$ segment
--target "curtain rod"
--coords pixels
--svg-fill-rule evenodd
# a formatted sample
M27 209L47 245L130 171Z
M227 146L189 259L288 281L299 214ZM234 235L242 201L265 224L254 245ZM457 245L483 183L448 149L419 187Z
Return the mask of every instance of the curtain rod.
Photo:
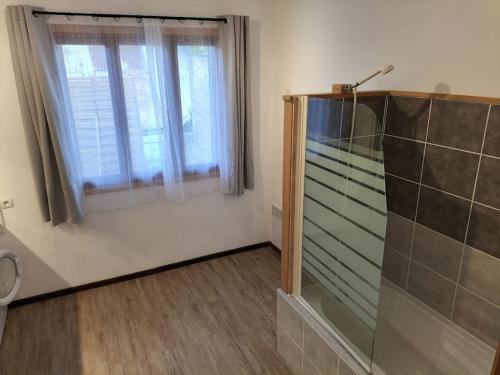
M46 11L33 10L32 13L34 17L38 17L38 15L51 15L74 16L89 16L95 18L126 18L149 19L171 20L186 21L199 21L220 22L227 23L227 18L194 17L184 16L156 16L150 15L128 14L121 14L99 13L68 12Z

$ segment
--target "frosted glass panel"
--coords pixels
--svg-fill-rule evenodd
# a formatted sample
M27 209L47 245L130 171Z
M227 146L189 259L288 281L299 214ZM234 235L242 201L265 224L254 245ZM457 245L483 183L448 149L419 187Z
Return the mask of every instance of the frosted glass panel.
M349 101L308 97L307 102L307 121L304 180L301 295L365 363L371 364L374 333L376 325L386 227L385 175L381 143L382 123L370 106L362 103L357 105L355 125L351 126L353 104ZM385 98L380 97L383 107Z

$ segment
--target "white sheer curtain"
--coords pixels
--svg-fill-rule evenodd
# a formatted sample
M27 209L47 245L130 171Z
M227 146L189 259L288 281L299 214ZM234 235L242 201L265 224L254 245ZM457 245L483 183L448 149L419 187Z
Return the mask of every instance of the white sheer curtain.
M221 189L227 191L227 158L230 133L225 118L227 100L224 88L223 54L219 47L219 25L215 23L184 22L119 18L115 19L103 18L50 16L48 20L68 117L59 133L67 167L71 172L72 184L81 197L83 212L121 207L162 198L178 202L191 195L206 193Z

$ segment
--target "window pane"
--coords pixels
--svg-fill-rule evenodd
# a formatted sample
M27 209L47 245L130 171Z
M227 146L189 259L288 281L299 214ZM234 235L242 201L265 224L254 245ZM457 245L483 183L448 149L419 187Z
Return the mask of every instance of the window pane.
M215 113L213 109L214 97L213 88L215 82L211 82L212 70L210 54L214 53L214 48L209 46L177 46L182 113L185 161L187 170L198 165L216 165L215 133L212 126L215 121Z
M108 70L105 47L101 45L60 45L58 49L59 67L63 69L66 76L78 141L80 155L82 163L82 172L85 180L101 186L104 177L111 183L110 179L118 179L120 172L119 152L114 121L110 83L108 76Z
M120 45L120 55L125 97L132 161L134 176L142 178L151 178L162 169L161 151L164 140L163 131L160 123L156 120L152 96L152 84L158 84L150 80L156 79L155 75L149 73L146 58L146 47L142 45Z

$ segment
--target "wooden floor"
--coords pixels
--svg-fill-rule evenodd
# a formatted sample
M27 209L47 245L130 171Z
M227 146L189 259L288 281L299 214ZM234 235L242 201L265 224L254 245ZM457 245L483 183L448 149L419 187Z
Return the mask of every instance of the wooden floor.
M0 352L0 374L12 375L53 374L197 374L291 374L275 350L276 289L279 285L279 257L271 248L265 248L215 259L128 281L11 309L9 313Z

